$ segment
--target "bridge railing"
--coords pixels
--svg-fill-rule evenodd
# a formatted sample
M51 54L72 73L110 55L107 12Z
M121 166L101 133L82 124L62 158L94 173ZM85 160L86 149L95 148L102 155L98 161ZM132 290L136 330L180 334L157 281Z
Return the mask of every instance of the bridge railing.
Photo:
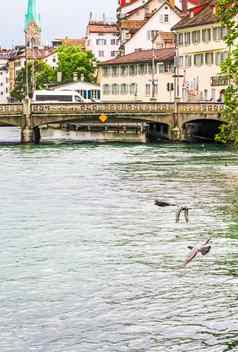
M18 103L16 104L0 104L0 116L7 116L18 115L22 115L23 113L23 104Z
M34 115L58 115L67 114L81 115L79 114L88 115L113 114L140 114L144 115L149 114L162 114L169 115L175 113L175 107L174 103L167 102L163 103L151 102L137 102L133 103L119 102L106 103L101 103L35 103L31 104L31 113ZM206 103L182 103L177 103L177 114L218 114L222 112L223 108L223 103L214 103L210 102ZM24 115L23 104L0 104L0 116Z
M123 103L118 102L114 103L78 103L70 104L72 103L56 104L32 104L32 114L71 114L69 113L77 114L90 114L88 115L97 114L134 114L149 114L153 113L162 114L170 114L175 112L175 108L174 103L165 102L165 103L148 102L144 103L140 102L130 103ZM212 103L178 103L178 113L185 114L187 113L192 114L196 114L200 113L205 114L213 114L220 113L223 109L223 104L219 103Z

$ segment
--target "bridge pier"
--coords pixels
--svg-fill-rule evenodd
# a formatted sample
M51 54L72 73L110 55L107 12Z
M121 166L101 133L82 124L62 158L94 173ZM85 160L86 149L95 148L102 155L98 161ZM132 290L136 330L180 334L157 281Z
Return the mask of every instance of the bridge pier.
M21 129L21 143L24 144L29 144L33 143L33 129L28 127L25 127Z
M29 144L33 142L33 134L31 114L31 102L28 96L23 101L23 113L21 127L21 143L24 144Z

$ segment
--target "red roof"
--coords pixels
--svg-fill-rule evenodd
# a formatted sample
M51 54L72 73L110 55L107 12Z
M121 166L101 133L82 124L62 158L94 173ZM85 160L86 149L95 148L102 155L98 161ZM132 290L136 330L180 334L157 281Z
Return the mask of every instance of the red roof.
M186 28L198 26L215 23L219 21L218 16L217 18L214 11L215 5L215 0L210 0L210 1L203 3L203 4L193 8L188 11L188 15L171 28L173 30L181 29Z
M138 0L120 0L120 7L124 7L129 5L137 1Z
M102 21L91 21L93 22L89 22L88 27L88 32L91 33L117 33L119 32L116 24L114 23L106 23Z
M153 57L153 51L151 50L141 50L122 56L120 56L114 59L103 62L101 65L105 65L110 64L110 65L123 64L131 63L146 62L151 62ZM162 49L158 49L154 50L155 60L158 62L171 61L174 59L175 55L175 48L164 48Z

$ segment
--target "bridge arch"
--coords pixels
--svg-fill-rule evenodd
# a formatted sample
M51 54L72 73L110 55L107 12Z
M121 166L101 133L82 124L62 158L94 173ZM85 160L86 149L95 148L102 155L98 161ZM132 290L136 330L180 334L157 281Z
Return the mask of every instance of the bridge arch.
M196 142L214 142L216 134L219 132L219 128L222 124L223 122L216 117L214 118L211 117L207 118L198 117L187 121L183 123L181 130L183 138L185 141Z

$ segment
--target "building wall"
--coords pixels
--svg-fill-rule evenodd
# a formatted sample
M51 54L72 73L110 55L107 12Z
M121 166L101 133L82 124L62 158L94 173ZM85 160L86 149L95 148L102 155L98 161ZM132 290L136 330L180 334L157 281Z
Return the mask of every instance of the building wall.
M165 4L161 9L157 11L145 25L137 32L135 34L129 41L125 43L125 54L131 53L139 49L148 50L152 48L152 42L149 36L149 32L152 30L157 30L167 32L171 31L171 27L175 25L180 19L180 18L169 6Z
M9 94L9 86L8 71L6 66L0 64L0 104L3 104L8 102Z
M223 81L217 80L216 85L213 84L216 79L212 79L212 77L220 76L220 64L225 57L228 49L223 39L225 32L218 28L218 24L210 24L212 25L200 26L178 30L176 30L178 47L177 53L179 69L179 74L183 75L184 77L180 79L180 96L184 101L191 100L211 100L216 101L220 98L220 93L226 86ZM188 35L186 34L187 38L187 43L185 43L185 33L191 33L190 34L190 45L188 42ZM197 37L197 42L193 42L192 37L193 35ZM200 34L200 40L198 40L198 34L191 34L196 31Z
M102 101L144 101L142 102L150 101L152 96L152 67L151 63L136 63L134 64L128 64L108 65L100 68ZM161 73L161 66L165 67L163 63L157 63L156 66L155 82L157 87L155 97L158 102L169 102L173 101L174 94L173 91L168 91L168 83L173 86L172 67L172 63L166 64L167 69L171 72ZM132 65L134 67L132 75Z
M101 61L105 61L116 57L118 53L119 47L119 42L118 35L115 33L89 33L87 39L86 44L86 48L87 50L91 50L92 52L95 56L97 60Z

